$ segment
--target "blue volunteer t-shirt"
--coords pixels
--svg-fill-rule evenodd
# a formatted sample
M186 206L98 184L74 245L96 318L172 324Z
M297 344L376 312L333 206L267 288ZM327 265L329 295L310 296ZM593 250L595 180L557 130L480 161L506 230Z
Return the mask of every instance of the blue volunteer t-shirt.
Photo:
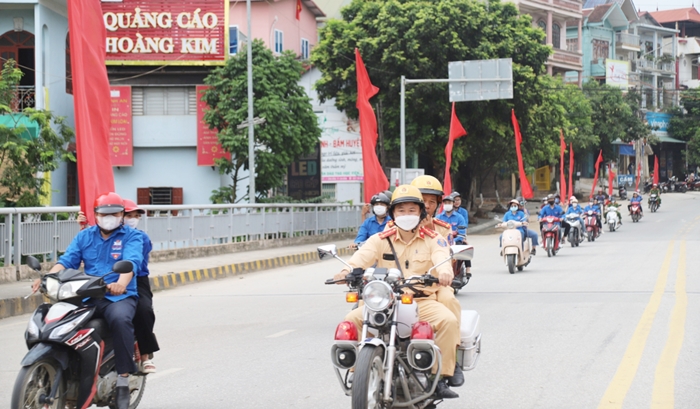
M143 235L132 228L122 226L112 233L106 240L101 235L99 227L92 226L79 232L68 247L64 255L59 258L58 263L68 269L79 269L81 261L84 262L84 269L86 274L93 276L103 277L106 284L117 282L119 278L119 274L111 274L114 263L121 260L132 261L134 274L138 274L139 268L143 263ZM107 294L106 298L114 302L130 297L138 297L135 277L127 284L126 293L118 296Z
M147 277L150 272L148 268L149 259L150 253L152 250L152 243L149 236L143 230L133 229L137 232L142 236L143 244L143 260L141 265L139 266L137 274L138 277Z

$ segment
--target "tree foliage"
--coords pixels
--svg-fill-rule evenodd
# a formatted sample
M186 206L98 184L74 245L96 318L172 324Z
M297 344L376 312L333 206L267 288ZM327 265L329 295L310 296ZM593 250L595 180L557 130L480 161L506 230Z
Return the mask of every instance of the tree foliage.
M259 39L252 43L253 61L254 117L266 118L264 124L255 126L255 181L257 194L282 185L289 164L302 155L312 151L321 134L310 100L302 86L298 85L303 68L292 52L286 52L276 57ZM227 61L226 65L216 69L205 79L205 84L212 86L203 94L203 99L211 108L203 119L213 129L218 129L218 137L224 149L232 154L232 161L221 159L217 161L220 172L231 177L231 184L213 192L211 199L214 203L235 203L248 197L238 193L243 171L248 169L248 128L238 129L238 125L248 119L247 75L247 56L245 48Z
M367 67L371 80L381 91L373 102L381 101L386 150L393 151L399 150L400 102L400 76L412 79L432 79L447 78L449 61L513 58L514 99L456 103L456 111L469 136L456 140L453 153L453 170L459 168L459 176L475 177L482 181L485 176L499 169L510 171L517 169L510 109L515 109L523 135L523 151L526 162L531 168L539 163L555 160L559 152L559 132L563 129L567 140L581 146L590 146L597 142L588 116L592 109L578 87L566 85L546 75L545 63L552 49L543 44L544 32L534 27L530 16L520 14L513 4L498 1L482 2L474 0L355 0L342 11L343 20L330 20L321 31L321 41L314 50L312 61L323 74L315 86L322 100L334 99L337 107L356 117L356 78L353 49L358 48ZM448 137L451 110L448 98L448 84L411 84L406 87L406 130L408 151L419 152L427 171L440 176L444 167L444 147Z
M700 89L690 89L682 92L680 96L681 107L671 110L672 115L668 129L669 135L675 138L688 142L687 149L688 163L696 165L700 164Z
M44 195L44 179L39 176L42 172L54 171L62 161L75 161L74 155L65 149L74 136L73 130L65 124L65 119L48 111L29 108L20 113L15 111L14 103L22 74L13 60L9 60L4 64L0 78L0 115L12 118L10 126L0 125L0 186L0 204L7 206L39 206L40 197ZM26 126L22 122L23 117L38 124L39 131L37 137L31 137Z

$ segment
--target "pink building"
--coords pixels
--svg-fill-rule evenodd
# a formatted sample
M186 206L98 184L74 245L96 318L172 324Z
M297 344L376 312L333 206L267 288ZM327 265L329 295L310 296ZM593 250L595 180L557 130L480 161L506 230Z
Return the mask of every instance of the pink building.
M311 49L318 43L317 24L317 18L326 16L312 0L301 0L301 10L297 19L297 0L251 0L252 32L253 39L262 39L270 49L278 53L284 51L290 50L303 59L308 59ZM229 16L230 54L236 54L246 42L247 27L246 8L246 1L231 2Z

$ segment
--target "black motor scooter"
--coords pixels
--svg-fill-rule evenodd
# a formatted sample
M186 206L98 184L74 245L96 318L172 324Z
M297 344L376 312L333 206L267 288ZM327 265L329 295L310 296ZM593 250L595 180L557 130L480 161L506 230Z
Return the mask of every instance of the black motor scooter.
M77 408L84 409L94 404L100 407L116 408L115 395L117 376L111 338L106 321L100 318L94 318L95 308L82 302L87 298L103 298L106 293L106 286L102 277L89 276L79 270L66 269L57 273L47 274L42 277L40 291L52 301L39 306L30 319L25 335L26 343L29 351L21 362L22 367L17 377L12 394L11 409ZM143 395L146 382L145 373L129 377L130 402L129 409L136 409ZM113 267L113 273L122 274L131 272L134 266L128 261L117 261ZM37 259L28 256L27 264L36 271L40 271L41 265ZM136 345L135 359L141 359Z

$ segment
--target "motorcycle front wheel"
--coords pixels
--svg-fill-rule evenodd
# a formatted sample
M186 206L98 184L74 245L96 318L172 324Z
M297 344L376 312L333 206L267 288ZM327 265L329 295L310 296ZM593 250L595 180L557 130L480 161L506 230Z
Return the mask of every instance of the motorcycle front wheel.
M609 225L609 230L610 232L614 232L615 231L615 227L614 227L613 223L608 223Z
M11 409L65 409L65 399L66 389L65 382L62 378L59 382L54 401L52 405L39 402L40 398L49 396L50 392L58 374L58 364L52 360L41 360L27 367L23 367L18 374L13 390L11 404Z
M507 256L507 260L508 270L510 274L514 274L516 265L516 255L514 254L510 254L508 255Z
M587 235L587 239L590 243L592 241L593 237L593 232L592 230L588 230Z
M137 376L137 389L132 390L130 394L130 400L129 404L128 409L136 409L138 406L143 396L145 390L146 380L147 376ZM110 402L109 409L117 409L116 404ZM131 387L131 381L130 384Z
M546 239L546 245L547 253L548 257L552 257L553 253L553 238L550 237Z
M577 239L576 241L577 233L572 230L569 235L569 240L571 247L575 247Z
M383 349L373 345L364 345L360 351L358 359L355 368L355 373L352 388L352 409L378 409L382 408L383 368Z

